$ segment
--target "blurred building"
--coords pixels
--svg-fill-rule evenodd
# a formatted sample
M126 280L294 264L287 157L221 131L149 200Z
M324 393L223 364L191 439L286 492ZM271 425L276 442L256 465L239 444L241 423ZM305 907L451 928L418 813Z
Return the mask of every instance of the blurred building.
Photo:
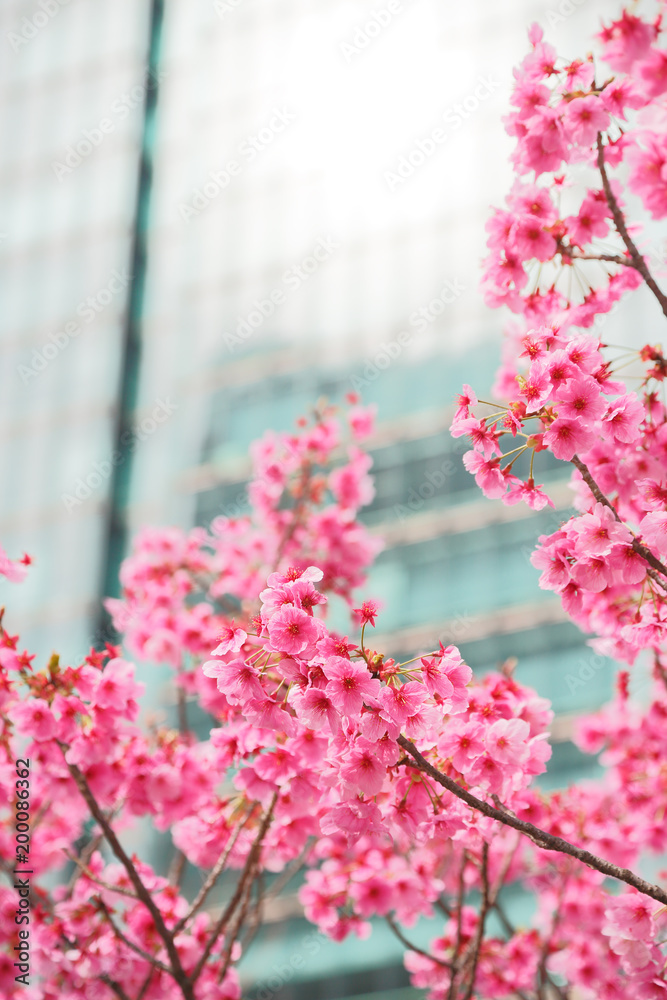
M385 604L375 645L391 654L429 650L440 640L456 643L478 673L516 655L518 677L552 700L558 715L550 782L562 785L585 770L568 737L570 719L608 696L610 672L591 666L590 653L552 595L541 593L528 557L538 534L554 530L567 513L568 493L558 463L541 466L559 510L538 514L484 500L461 464L461 451L447 433L454 396L464 381L488 389L498 360L502 317L485 309L477 289L488 205L500 202L511 181L501 117L507 108L512 66L525 53L525 29L534 19L546 20L555 43L587 37L607 5L597 0L582 5L518 0L509 5L323 0L315 8L303 0L75 0L27 7L22 0L6 0L0 13L5 85L0 110L5 136L0 192L0 279L4 284L2 497L0 539L12 557L27 549L38 558L27 585L11 590L12 625L36 651L80 655L96 629L100 596L112 591L120 559L135 529L146 523L190 525L244 509L249 443L268 428L285 429L321 395L335 402L355 388L379 410L372 446L377 495L364 517L388 541L367 589ZM380 925L369 946L352 940L341 947L304 937L313 932L288 905L267 928L244 966L248 996L301 1000L408 998L400 947ZM305 959L293 976L272 986L294 954ZM608 324L623 338L623 306Z

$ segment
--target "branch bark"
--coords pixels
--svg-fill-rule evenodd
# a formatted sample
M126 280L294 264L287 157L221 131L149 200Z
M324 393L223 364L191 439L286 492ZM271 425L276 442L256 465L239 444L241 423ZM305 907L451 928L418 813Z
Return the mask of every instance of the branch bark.
M157 931L164 942L170 962L169 972L178 984L183 994L184 1000L195 1000L192 984L185 973L172 935L167 927L157 906L142 881L133 863L126 853L96 800L83 774L77 766L67 763L69 771L88 807L91 814L102 830L106 839L114 854L124 867L140 901L145 905L151 915ZM59 743L64 758L66 750L65 744Z
M657 584L667 591L667 568L647 547L637 540L633 533L632 546L633 550L638 554L652 567L654 572L647 570L648 574ZM575 453L571 461L579 471L596 500L611 510L615 518L619 523L623 523L616 509L606 496L601 491L585 463ZM661 580L658 574L665 576L665 581Z
M275 793L259 828L258 833L246 859L245 865L233 896L218 920L213 930L198 962L189 979L190 984L194 984L198 978L219 936L233 915L237 907L244 897L247 882L261 850L262 843L272 819L278 793Z
M604 193L617 230L623 241L630 255L634 267L639 273L660 304L664 315L667 316L667 297L659 287L650 272L643 257L629 234L623 214L612 190L605 164L602 136L598 132L597 143L598 152L597 163L601 176Z
M410 765L425 773L467 804L489 818L494 819L522 833L543 850L558 852L573 857L604 875L628 884L642 893L667 905L667 891L643 879L628 869L621 868L593 854L543 830L505 810L498 809L469 792L448 776L437 770L417 749L412 742L401 735L396 741L414 760L415 764Z

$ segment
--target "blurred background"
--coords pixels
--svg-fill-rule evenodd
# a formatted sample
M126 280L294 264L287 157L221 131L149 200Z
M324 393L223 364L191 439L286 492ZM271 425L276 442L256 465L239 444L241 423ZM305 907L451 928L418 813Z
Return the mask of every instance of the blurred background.
M576 57L600 20L618 9L607 0L378 0L4 0L0 9L1 87L0 278L2 313L0 539L12 558L28 550L36 559L24 586L2 585L1 602L12 600L11 627L40 658L57 648L65 658L81 656L99 633L101 597L117 592L117 569L135 530L145 524L203 525L247 510L248 443L269 428L286 429L321 396L338 403L352 390L379 407L372 445L378 494L364 517L388 541L366 591L385 603L376 646L392 653L430 649L439 639L457 644L480 674L508 656L519 657L518 677L555 702L554 755L548 781L557 785L591 772L568 739L572 719L608 697L610 671L600 668L553 596L540 592L529 559L537 534L554 531L568 512L567 466L541 465L558 510L541 514L484 500L460 462L462 449L446 432L462 381L488 392L499 357L503 316L484 307L478 288L489 205L500 204L512 180L502 119L508 108L513 67L527 51L527 26L537 19L563 55ZM277 912L245 967L248 996L292 998L410 997L397 943L378 927L369 945L353 940L340 948L312 937L295 904ZM604 329L617 343L629 312L622 305ZM643 323L645 303L634 298L633 323ZM305 960L288 978L285 970L294 954ZM167 703L167 691L153 684L154 703Z

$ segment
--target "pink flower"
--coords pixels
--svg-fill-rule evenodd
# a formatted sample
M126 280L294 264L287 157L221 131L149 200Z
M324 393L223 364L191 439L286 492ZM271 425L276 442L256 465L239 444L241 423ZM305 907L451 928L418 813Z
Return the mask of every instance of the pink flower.
M212 656L223 655L229 652L238 652L241 648L247 639L247 634L244 630L234 627L234 622L229 626L223 627L220 637L220 642L212 652Z
M549 399L552 393L552 383L549 371L545 362L538 360L532 364L527 378L518 377L519 387L519 394L526 399L526 413L533 413L539 410Z
M271 617L268 623L268 628L271 644L274 650L293 656L303 652L308 646L316 642L319 636L315 620L301 609L292 606L286 605Z
M134 683L134 666L130 663L119 658L110 659L100 676L93 697L93 701L96 706L123 711L130 700L142 691L144 686Z
M540 261L550 261L556 252L556 239L544 228L543 220L536 216L521 216L513 226L510 234L511 244L521 258L525 260L536 259Z
M586 376L571 379L558 391L557 398L558 415L562 418L581 419L591 421L602 417L606 408L605 402L601 395L599 384L592 378Z
M639 196L654 219L660 219L667 215L667 156L661 139L649 133L642 136L642 146L636 144L631 147L627 157L630 168L628 184L631 190Z
M341 778L355 789L369 796L373 796L379 793L382 788L386 773L386 768L374 754L372 744L360 737L354 748L345 756L345 760L340 769Z
M558 418L552 422L544 434L543 441L551 450L556 458L569 462L577 452L585 452L593 445L596 436L594 432L585 427L580 420L562 417Z
M654 901L638 893L629 892L619 897L613 898L605 912L607 922L602 932L629 940L652 941L655 935L654 914L659 907Z
M355 909L362 917L366 918L376 914L381 916L390 912L394 907L394 899L393 886L386 879L375 876L371 876L352 881L349 892L351 898L355 904Z
M510 487L509 491L502 497L503 501L506 505L513 505L522 501L535 510L540 510L548 505L554 508L554 503L542 490L542 486L535 486L533 478L524 482L519 480L515 480Z
M609 553L613 545L631 541L631 534L628 528L616 519L612 510L602 503L596 503L591 513L585 514L574 520L571 527L575 536L574 553L580 558L585 558L591 555L604 555Z
M462 393L458 395L457 400L458 407L454 417L454 421L463 418L468 418L470 415L469 411L470 407L478 404L478 398L470 386L464 383Z
M559 531L550 536L539 536L540 546L531 554L530 561L533 566L543 571L539 581L539 586L544 589L560 590L570 582L570 564L568 560L570 554L571 544L564 531Z
M513 719L501 719L493 723L484 734L484 743L487 751L496 763L518 767L525 761L529 753L528 744L530 733L529 723L515 718Z
M635 484L642 499L642 506L644 510L664 510L667 506L667 487L651 479L639 479Z
M475 481L486 497L494 499L502 496L507 488L507 481L500 468L499 459L485 459L478 451L467 451L463 457L463 463L468 472L475 475Z
M258 670L254 666L241 659L236 659L229 663L218 660L211 660L204 663L201 669L205 676L217 678L217 688L226 695L232 704L242 704L252 699L263 699L266 695L261 685Z
M28 566L31 562L30 557L26 555L19 561L11 560L7 555L4 549L0 545L0 575L4 575L10 582L22 582L26 575Z
M21 666L21 662L18 655L14 649L4 646L0 648L0 666L6 670L20 670Z
M465 435L469 436L474 450L483 453L485 458L490 459L501 453L498 440L498 433L494 427L487 426L484 421L470 418L456 423L456 428L452 430L452 436L457 437Z
M615 70L625 73L632 69L633 63L645 56L656 33L655 27L629 11L623 10L620 17L607 27L603 27L598 36L603 44L603 59Z
M380 605L378 601L368 600L363 602L360 608L353 609L353 613L360 625L364 625L370 623L372 627L375 627L375 619L378 614L380 609Z
M57 734L57 722L48 704L40 699L30 698L25 701L14 705L11 710L12 721L25 733L37 741L43 741L51 739Z
M571 572L573 581L584 589L594 593L600 593L613 582L613 572L604 555L581 558L573 565Z
M472 761L483 754L485 750L483 739L484 732L481 723L474 721L466 722L460 719L452 719L446 726L444 734L437 743L438 752L443 759L451 758L454 766L458 771L465 774Z
M357 715L361 710L365 701L372 702L379 696L380 684L378 680L371 677L365 664L340 657L330 657L324 665L323 670L328 680L326 691L335 706L340 712L349 717Z
M355 446L349 448L350 463L335 469L329 474L328 483L332 493L342 508L347 509L356 509L366 505L372 501L375 493L375 489L372 478L367 473L373 463L371 457Z
M400 685L383 686L380 693L380 700L382 705L381 716L389 721L392 721L402 727L408 717L417 713L428 696L424 686L416 682L408 682Z
M608 220L610 213L606 202L593 197L587 196L582 203L577 216L569 216L564 220L572 241L581 247L589 243L595 238L603 238L607 235L609 227Z
M639 529L642 541L655 550L662 557L667 557L667 512L655 511L645 515L640 524Z
M571 361L569 356L565 350L560 349L550 353L545 360L544 369L550 380L554 390L558 390L567 380L578 374L576 367Z
M563 116L563 123L572 142L581 146L591 146L595 141L598 133L606 130L609 125L609 116L598 97L592 95L583 97L575 98L568 103Z
M505 784L505 770L486 752L474 759L467 769L466 778L470 785L478 785L491 793L502 795Z
M615 441L622 443L632 443L638 440L641 435L640 427L646 417L644 407L634 392L619 397L609 405L607 411L602 419L603 432L608 430Z
M340 718L335 706L325 690L314 688L310 688L303 693L297 691L289 697L294 704L299 719L315 731L320 731L323 725L327 725L333 735L340 731Z
M667 90L667 53L660 49L653 48L646 59L642 61L638 68L644 91L649 97L654 98L664 94Z
M347 419L355 439L361 440L369 436L373 432L374 422L377 412L377 404L372 404L364 407L360 406L353 407L348 411Z

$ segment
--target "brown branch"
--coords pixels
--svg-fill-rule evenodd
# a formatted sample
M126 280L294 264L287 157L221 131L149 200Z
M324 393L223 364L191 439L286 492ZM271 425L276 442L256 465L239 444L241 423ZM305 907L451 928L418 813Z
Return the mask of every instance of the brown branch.
M106 974L102 974L100 977L101 981L108 985L119 998L119 1000L130 1000L130 999L123 989L121 985Z
M148 974L143 983L141 987L137 996L136 1000L143 1000L150 985L155 969L151 967Z
M490 904L490 890L488 876L488 860L489 846L487 841L483 841L481 865L482 899L478 923L470 954L471 969L468 986L464 996L464 1000L471 1000L476 979L481 947L484 934L486 919Z
M140 877L133 863L126 853L96 800L83 774L77 765L67 763L67 767L88 807L91 814L101 828L114 854L124 866L140 900L146 907L151 915L157 931L164 942L171 965L169 972L180 987L186 1000L195 1000L192 984L185 973L172 935L167 928L162 915ZM67 746L59 741L60 747L64 758Z
M256 837L249 852L235 891L227 906L216 923L213 930L196 966L189 978L189 983L194 984L199 976L220 934L226 926L243 897L249 876L254 869L255 861L259 856L263 839L271 822L278 795L277 791L273 796L271 802L261 823Z
M601 133L598 133L597 142L598 153L597 162L607 203L610 209L615 226L625 245L632 260L633 265L657 299L661 306L664 315L667 316L667 297L661 290L651 274L643 257L629 234L622 211L613 193L605 165L604 150Z
M647 570L647 574L664 589L667 590L667 582L660 579L657 573L667 578L667 567L644 545L630 532L632 536L632 547L655 571ZM579 471L596 500L611 510L616 520L620 523L624 523L613 505L600 489L585 463L575 453L571 461Z
M459 879L456 910L457 916L456 939L452 964L452 968L451 979L449 984L447 1000L454 1000L456 994L457 984L457 976L462 939L462 911L465 893L465 868L467 861L467 852L464 848L462 854L461 866L459 872Z
M622 266L630 267L634 268L635 266L632 260L625 256L618 254L592 254L575 251L571 248L560 247L560 252L572 260L579 260L609 262Z
M205 901L209 893L214 886L226 863L234 847L239 836L252 814L252 809L237 827L229 842L214 865L186 914L178 921L173 930L174 935L180 932Z
M137 902L139 897L134 893L127 889L110 884L97 877L83 862L65 848L64 852L70 861L71 861L79 868L79 874L85 875L89 880L107 891L120 894Z
M217 979L218 984L222 983L232 960L232 952L234 944L238 937L247 915L250 905L253 884L257 876L259 867L257 857L254 862L248 878L237 917L229 932L226 947L222 957L222 964Z
M396 937L404 946L408 950L414 952L447 969L451 970L451 965L443 960L439 959L410 942L403 934L391 915L386 915L385 919L388 925Z
M109 923L114 934L121 942L151 965L163 972L173 975L172 970L159 959L147 952L124 935L122 931L115 922L110 910L99 896L96 903Z
M478 798L451 778L437 770L417 749L412 742L401 735L397 740L398 744L413 757L415 764L411 765L424 772L468 805L485 815L519 831L544 850L557 852L573 857L604 875L632 886L642 893L667 905L667 891L643 879L628 869L621 868L593 854L541 829L530 823L498 809L487 802Z

